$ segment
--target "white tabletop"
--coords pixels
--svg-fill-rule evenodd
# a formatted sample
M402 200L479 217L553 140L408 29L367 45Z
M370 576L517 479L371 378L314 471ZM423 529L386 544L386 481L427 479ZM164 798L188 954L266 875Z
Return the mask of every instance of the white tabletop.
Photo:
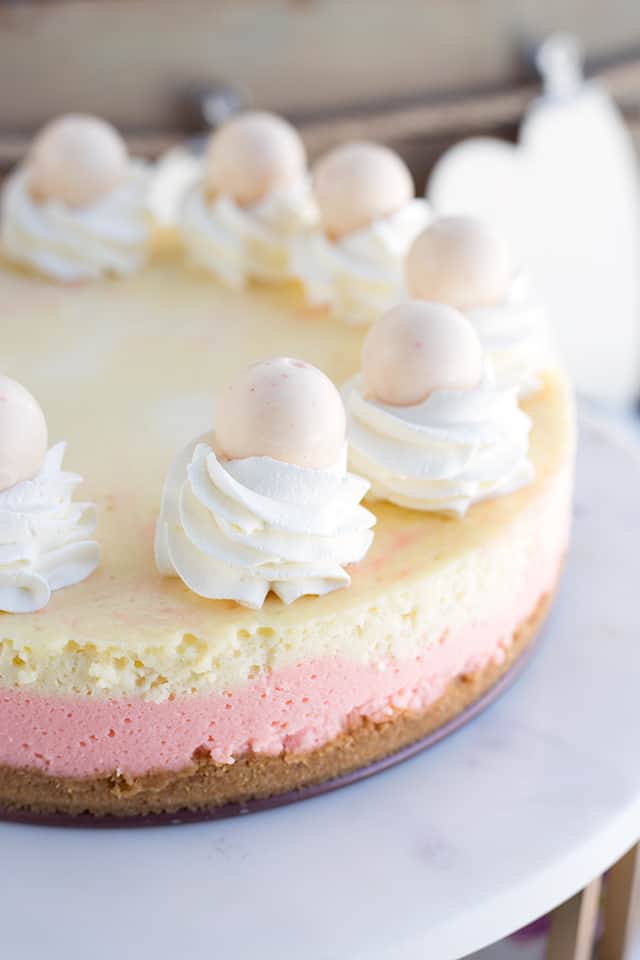
M573 548L561 593L539 649L525 673L501 699L467 727L420 756L373 779L306 803L236 820L171 828L108 831L64 830L0 824L0 940L11 960L102 960L115 955L152 957L156 960L207 960L224 957L315 960L452 960L505 935L561 902L618 858L640 835L640 584L638 556L640 541L640 464L630 452L588 426L582 435Z

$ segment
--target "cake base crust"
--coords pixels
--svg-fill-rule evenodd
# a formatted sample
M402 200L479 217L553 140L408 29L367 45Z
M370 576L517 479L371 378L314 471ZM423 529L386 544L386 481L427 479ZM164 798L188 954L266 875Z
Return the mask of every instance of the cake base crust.
M276 796L334 780L381 760L426 737L452 721L489 691L527 650L543 623L553 596L547 593L540 601L532 615L520 625L502 661L470 674L460 675L451 682L441 697L422 712L401 712L379 723L364 717L350 729L320 748L305 753L271 756L248 754L232 764L217 764L208 754L196 755L188 768L178 772L160 772L132 778L117 774L81 779L49 776L38 771L0 766L0 814L48 815L53 814L126 817L209 810L229 804L236 804Z

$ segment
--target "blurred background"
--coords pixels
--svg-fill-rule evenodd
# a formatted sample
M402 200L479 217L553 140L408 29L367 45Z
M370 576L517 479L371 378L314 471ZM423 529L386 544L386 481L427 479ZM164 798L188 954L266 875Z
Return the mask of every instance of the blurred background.
M533 59L537 45L555 31L575 31L583 47L589 74L600 74L617 98L634 133L640 134L640 5L633 0L309 0L104 0L1 0L0 13L0 122L3 162L21 155L24 144L40 125L61 109L93 112L108 118L134 139L143 151L156 152L177 138L202 128L199 95L226 87L241 100L279 111L306 126L312 153L351 132L387 138L409 158L421 188L431 165L449 143L479 131L514 138L527 102L535 95L538 78Z

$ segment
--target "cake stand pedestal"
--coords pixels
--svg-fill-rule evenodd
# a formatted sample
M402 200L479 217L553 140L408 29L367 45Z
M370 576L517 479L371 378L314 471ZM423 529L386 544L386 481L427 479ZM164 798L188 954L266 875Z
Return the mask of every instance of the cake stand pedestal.
M638 955L634 948L640 949L640 925L638 913L640 906L640 845L636 845L611 868L606 879L606 896L602 918L602 930L598 950L598 960L631 960ZM546 960L588 960L592 957L601 916L600 909L603 884L603 878L598 876L584 889L553 911Z
M455 960L504 936L569 900L558 915L551 938L584 931L596 893L590 885L640 840L640 584L637 571L640 536L640 459L599 429L583 424L579 455L574 539L566 573L552 616L526 672L500 699L463 729L426 752L374 778L306 802L242 818L173 828L97 831L0 824L0 952L13 960L105 960L117 954L167 960L208 960L212 957L312 960ZM628 917L624 902L633 884L635 854L614 871L609 908L618 911L617 929L627 935Z

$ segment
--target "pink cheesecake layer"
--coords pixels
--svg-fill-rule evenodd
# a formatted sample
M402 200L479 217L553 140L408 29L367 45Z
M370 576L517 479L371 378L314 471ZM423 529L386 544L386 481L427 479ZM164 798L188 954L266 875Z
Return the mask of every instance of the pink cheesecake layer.
M423 710L440 696L452 679L462 673L471 673L503 658L519 625L533 613L542 596L554 587L565 542L565 531L560 531L552 555L549 547L531 559L524 591L497 620L469 623L462 630L424 639L424 652L411 658L372 665L335 657L308 660L262 677L239 689L223 694L187 697L161 702L84 699L34 695L15 689L0 691L0 765L41 770L55 776L82 777L119 772L137 776L153 770L182 770L189 765L196 751L207 750L215 760L224 764L249 751L261 754L307 751L332 740L359 717L379 718L392 716L396 711Z

